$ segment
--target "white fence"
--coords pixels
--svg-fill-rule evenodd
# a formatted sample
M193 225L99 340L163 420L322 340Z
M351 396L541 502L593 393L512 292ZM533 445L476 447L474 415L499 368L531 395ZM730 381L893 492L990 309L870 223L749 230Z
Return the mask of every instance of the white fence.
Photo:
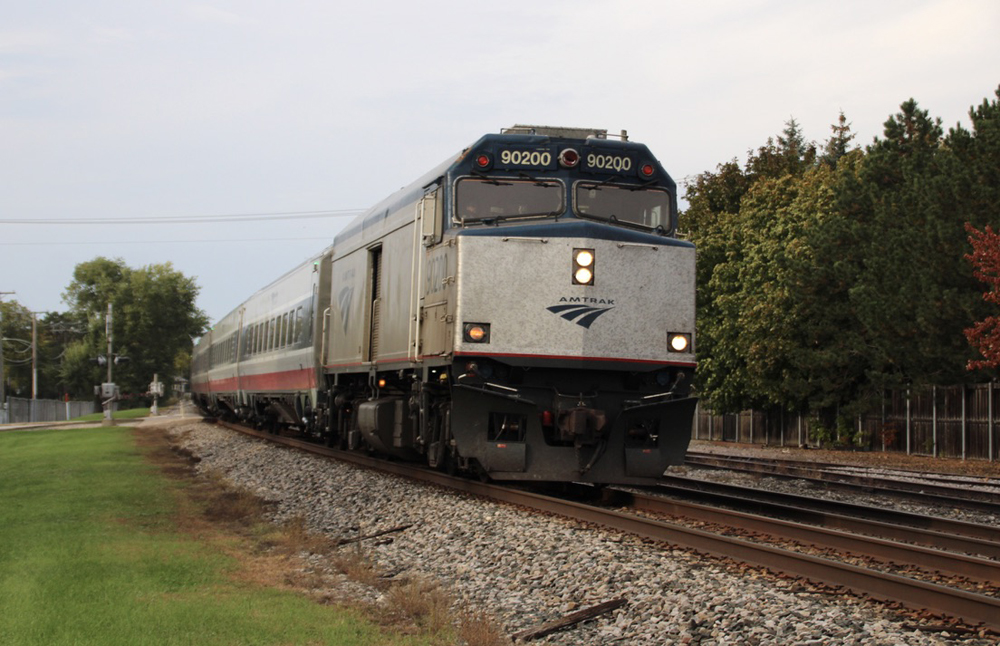
M98 412L100 408L92 401L73 401L67 402L56 400L27 399L8 397L6 403L6 410L0 410L0 424L7 423L18 423L63 421Z

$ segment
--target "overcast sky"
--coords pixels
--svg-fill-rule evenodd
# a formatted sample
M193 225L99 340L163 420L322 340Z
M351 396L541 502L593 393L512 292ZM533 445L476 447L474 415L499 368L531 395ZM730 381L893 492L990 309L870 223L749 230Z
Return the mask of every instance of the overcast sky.
M842 110L861 144L868 144L903 101L912 97L947 127L968 122L969 107L993 96L1000 80L1000 2L993 0L734 0L723 2L552 0L544 2L342 2L335 0L155 2L41 0L4 3L0 25L0 289L35 311L65 311L62 295L77 264L101 256L122 258L132 267L168 262L201 285L200 305L214 322L250 294L329 244L349 217L186 224L71 224L65 220L176 218L194 216L341 211L366 208L486 133L519 123L627 129L632 140L645 142L679 183L763 144L794 116L807 138L823 144Z

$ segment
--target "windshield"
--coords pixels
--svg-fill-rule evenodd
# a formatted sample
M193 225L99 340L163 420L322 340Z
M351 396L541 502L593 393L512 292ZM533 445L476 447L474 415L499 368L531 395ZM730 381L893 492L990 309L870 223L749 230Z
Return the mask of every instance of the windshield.
M538 216L559 215L563 213L565 202L563 187L560 182L511 179L469 179L461 179L457 184L456 201L456 213L458 218L464 222L469 222Z
M670 193L664 190L581 182L576 185L576 211L580 216L616 221L669 232L672 228L670 208Z

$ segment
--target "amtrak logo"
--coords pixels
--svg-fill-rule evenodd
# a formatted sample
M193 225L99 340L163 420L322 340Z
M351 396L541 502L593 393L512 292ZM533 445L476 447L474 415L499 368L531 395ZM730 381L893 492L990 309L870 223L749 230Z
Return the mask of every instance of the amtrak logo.
M351 303L353 298L354 288L350 286L342 288L338 294L337 300L339 305L343 328L346 334Z
M614 308L614 300L579 297L564 297L559 300L561 304L545 308L549 311L559 315L563 318L587 329L602 315Z

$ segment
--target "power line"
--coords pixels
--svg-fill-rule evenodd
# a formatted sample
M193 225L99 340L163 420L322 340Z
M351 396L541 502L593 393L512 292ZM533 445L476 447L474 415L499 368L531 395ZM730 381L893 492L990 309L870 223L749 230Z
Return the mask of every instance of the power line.
M287 220L350 217L356 216L364 211L363 209L339 209L335 210L226 214L191 216L164 216L113 218L0 218L0 224L57 225L80 225L113 224L117 225L182 224L217 222L239 222L273 220Z
M264 242L303 241L324 241L322 237L313 236L311 237L276 238L262 238L228 239L222 240L217 238L213 239L153 240L123 241L75 241L57 242L53 241L35 242L0 242L0 246L66 246L89 245L113 245L117 246L139 244L180 244L207 243L218 244L222 242L229 243Z

